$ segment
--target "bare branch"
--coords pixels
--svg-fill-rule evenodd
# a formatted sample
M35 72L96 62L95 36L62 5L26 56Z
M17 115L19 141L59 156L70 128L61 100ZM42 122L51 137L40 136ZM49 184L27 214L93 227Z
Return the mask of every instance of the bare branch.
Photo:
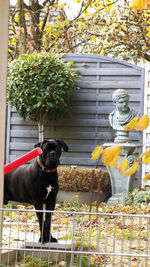
M30 10L30 6L28 5L24 2L24 7L26 10Z
M41 28L42 33L44 29L45 28L48 17L49 13L49 9L50 5L48 5L45 15L44 20L43 18L43 22Z
M41 8L42 8L46 6L48 2L50 7L52 5L55 3L55 0L45 0L42 4L41 6L40 4Z

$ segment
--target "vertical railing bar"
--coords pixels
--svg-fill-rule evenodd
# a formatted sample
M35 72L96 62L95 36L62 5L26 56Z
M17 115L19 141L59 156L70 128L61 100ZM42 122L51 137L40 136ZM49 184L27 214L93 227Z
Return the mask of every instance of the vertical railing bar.
M56 251L56 265L57 267L58 258L58 254ZM58 228L60 224L60 214L57 216L59 216L58 219ZM56 238L59 240L59 239L60 233L59 235L60 231L58 229L58 234ZM51 217L51 226L52 224L52 215ZM52 233L52 226L51 228L51 235ZM57 249L58 251L58 246ZM50 256L49 257L50 259Z
M51 234L52 235L53 235L52 230L52 221L54 212L50 211L47 212L50 213L51 213L51 223L50 221L51 228L49 234L49 239ZM58 259L58 255L57 250L58 252L58 247L57 245L56 251L55 255L56 253L56 267L57 265ZM58 241L59 239L60 234L59 236L60 231L58 229L58 233L56 237L54 238L57 238ZM50 257L51 259L50 254L49 252L47 262L50 263ZM59 218L58 216L58 223L59 221L58 226L59 227L60 223L59 225L60 221L60 213L58 214ZM46 217L46 212L45 215ZM49 249L50 251L50 246Z
M69 230L69 221L68 223L69 219L69 215L68 217L66 213L67 221L65 232L65 251L66 251L67 241L67 235L70 231ZM67 260L66 252L64 254L64 262L68 261Z
M150 221L148 217L147 220L147 237L146 248L147 256L149 252L149 221ZM148 257L146 257L145 260L145 267L148 267Z
M105 242L104 246L106 246L104 248L104 252L107 253L107 249L108 239L108 215L106 218L106 224L105 225L106 227L104 233L105 231ZM106 263L107 265L106 261L107 257L105 254L104 259L104 266L107 266Z
M140 216L139 218L139 226L138 230L139 228L138 235L138 254L140 254L140 250L141 236L141 220L142 220ZM137 259L137 267L139 266L139 256Z
M121 245L121 253L123 254L124 250L124 239L125 225L125 221L126 217L123 217L122 220L122 232ZM120 267L124 266L123 265L123 255L122 256L121 254Z
M84 228L85 230L84 225L84 220L85 216L83 215L82 214L81 228L81 240L80 247L80 251L83 251L83 243L85 231ZM79 267L82 267L82 254L80 254L79 263Z
M89 239L88 244L88 251L91 251L91 244L92 230L92 226L91 228L92 222L92 216L94 215L89 215L89 223L90 223L89 227L89 231L88 238L89 236L88 241ZM89 253L88 258L88 266L86 267L90 267L91 256Z
M44 225L46 213L45 214L45 209L43 206L43 211L39 211L42 212L43 215L42 220L42 230L41 243L41 249L42 251L42 242L44 230ZM42 252L41 250L39 254L40 260L41 258ZM48 212L50 212L49 210ZM41 233L40 232L40 234L41 234ZM41 262L40 261L40 263L41 263Z
M34 222L33 235L33 244L35 241L35 236L36 228L35 230L36 224L36 214L34 210ZM32 253L32 266L33 264L33 260L35 251L33 250ZM24 257L26 257L26 253L27 254L25 250L24 255ZM34 245L33 248L34 249Z
M14 211L11 210L7 212L9 212L10 215L11 213L10 218L10 225L9 236L8 241L9 239L8 243L8 247L10 250L11 236L12 222L12 212ZM9 263L10 259L10 251L8 251L8 258L7 262L8 260L8 266L10 262Z
M29 224L27 224L29 217L29 212L27 212L26 224L25 229L25 242L27 239L27 225ZM24 262L25 264L26 251L24 251Z
M18 221L17 226L18 224L17 229L17 247L15 260L16 266L17 264L18 255L18 251L19 245L18 247L19 233L20 226L19 228L20 224L20 211L18 211Z
M96 251L99 252L100 237L100 229L101 221L101 217L97 215L97 236L96 247ZM98 255L96 255L96 266L94 267L98 267Z
M75 215L77 214L73 214L73 220L72 233L72 239L73 243L72 241L71 251L75 250L74 249L74 245L75 233L75 226L76 228L75 223ZM73 267L74 259L74 253L71 253L71 256L70 267Z
M129 253L131 256L129 258L129 267L131 267L132 252L132 246L133 232L133 227L134 223L133 225L134 219L135 218L130 217L130 223L131 221L130 227L131 225L130 230L130 242Z
M35 221L34 226L34 230L33 241L35 241L35 237L36 229L35 228L37 216L35 211L34 213L34 223ZM32 257L33 259L35 252L33 250Z
M116 216L114 219L114 229L113 242L113 253L115 253L116 248L115 250L116 238ZM112 263L112 267L115 266L115 255L113 255L112 258L113 258Z
M41 211L40 209L40 214L42 211L42 231L40 232L41 242L40 246L42 250L42 240L43 242L42 238L43 240L44 225L45 218L46 214L44 208L45 210L45 206L43 204L43 210ZM39 253L40 263L40 267L41 267L41 250ZM32 256L32 266L34 266L34 264L33 260L34 260ZM35 253L35 257L36 259L36 255Z

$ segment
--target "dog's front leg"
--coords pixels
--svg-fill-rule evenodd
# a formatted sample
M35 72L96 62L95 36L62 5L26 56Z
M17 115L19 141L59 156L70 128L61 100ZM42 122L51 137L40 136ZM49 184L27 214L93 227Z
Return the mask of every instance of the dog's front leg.
M43 207L41 203L36 203L35 205L35 209L39 211L36 212L38 218L40 230L40 237L39 242L44 243L43 240L44 226L44 220Z
M57 242L57 239L52 236L51 233L51 225L52 211L54 210L55 206L55 204L56 200L49 202L46 203L46 210L49 212L46 212L45 220L44 225L44 235L43 233L44 241L47 242Z
M43 236L44 242L57 242L57 239L52 236L51 233L51 224L52 212L50 208L50 211L46 212L45 220L44 225L44 232Z

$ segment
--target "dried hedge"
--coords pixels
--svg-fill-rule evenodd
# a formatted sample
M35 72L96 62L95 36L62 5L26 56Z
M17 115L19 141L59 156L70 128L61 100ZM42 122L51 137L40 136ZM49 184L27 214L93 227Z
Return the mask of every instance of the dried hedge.
M88 192L90 191L90 187L92 175L92 171L93 169L82 167L60 167L58 168L59 186L60 190L66 191L70 191L77 192L77 191ZM111 185L110 178L108 172L99 168L95 169L93 170L95 170L94 189L97 189L97 185L99 178L101 182L100 185L100 189L104 192L112 193L111 192Z

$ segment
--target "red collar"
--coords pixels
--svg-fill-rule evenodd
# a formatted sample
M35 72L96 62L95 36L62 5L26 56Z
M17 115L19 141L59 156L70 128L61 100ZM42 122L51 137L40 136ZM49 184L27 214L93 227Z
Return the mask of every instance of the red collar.
M56 171L57 169L58 168L50 169L49 169L45 167L44 166L41 162L39 157L38 155L37 160L38 164L40 168L41 168L43 172L50 173L52 173Z

